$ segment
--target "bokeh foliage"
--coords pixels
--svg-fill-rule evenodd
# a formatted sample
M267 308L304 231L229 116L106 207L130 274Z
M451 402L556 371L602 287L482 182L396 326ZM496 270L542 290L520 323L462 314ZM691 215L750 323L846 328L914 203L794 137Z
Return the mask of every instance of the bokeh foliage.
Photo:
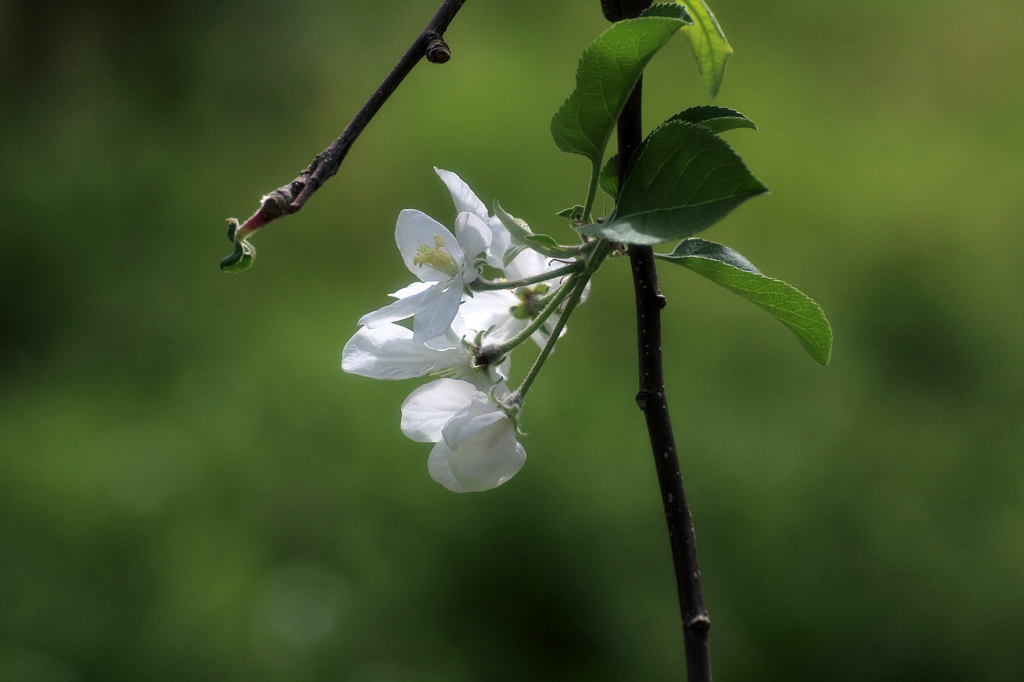
M398 210L413 207L450 222L453 209L431 165L456 171L479 193L553 236L568 228L553 213L582 200L589 168L552 145L547 124L570 90L579 53L606 26L596 2L470 1L447 34L454 56L447 66L421 64L356 144L341 171L301 212L256 235L260 266L238 277L220 273L226 216L247 217L263 193L287 181L336 135L434 11L438 0L138 3L6 0L0 4L0 499L0 680L677 680L682 674L682 649L668 549L641 415L636 408L632 294L623 262L609 262L532 393L526 416L528 464L513 481L488 494L455 496L429 480L425 448L399 434L397 407L412 387L341 375L339 351L360 317L408 279L391 239ZM729 139L774 193L746 205L707 233L813 297L828 313L837 337L831 365L824 370L808 360L783 327L747 303L680 268L663 267L669 393L699 540L718 680L1018 680L1024 677L1024 443L1020 397L1024 392L1024 178L1019 110L1024 97L1023 5L1011 0L858 3L722 0L712 6L735 49L717 102L756 119L761 132L735 131ZM644 79L647 125L707 100L687 45L670 42Z

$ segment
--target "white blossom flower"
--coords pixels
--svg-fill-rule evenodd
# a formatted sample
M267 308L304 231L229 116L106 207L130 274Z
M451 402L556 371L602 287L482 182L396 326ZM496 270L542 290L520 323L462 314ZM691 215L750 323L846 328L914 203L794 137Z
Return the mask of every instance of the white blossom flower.
M520 470L526 459L525 450L517 440L514 421L494 399L468 382L443 378L418 388L403 402L401 426L403 432L414 441L435 443L428 460L428 469L433 479L454 492L484 491L499 486ZM500 383L495 392L505 389Z
M503 257L511 242L511 235L498 218L489 214L485 205L461 178L454 173L434 167L435 171L448 188L458 213L466 212L475 215L486 223L491 232L492 238L486 252L486 262L493 267L500 269L504 268Z
M456 219L454 237L445 227L422 212L408 209L400 213L396 226L396 242L408 269L421 281L393 294L398 300L387 306L362 317L358 322L372 329L383 324L413 317L413 342L423 343L445 334L458 312L465 285L475 280L478 275L476 259L491 243L491 232L487 224L473 213L461 212Z
M372 329L363 326L345 345L342 357L342 368L345 372L371 378L396 380L421 377L463 379L486 391L508 377L510 362L507 358L499 364L483 368L475 367L472 347L459 331L462 327L461 319L456 317L455 323L445 335L431 340L428 345L415 343L412 331L392 323L386 323Z

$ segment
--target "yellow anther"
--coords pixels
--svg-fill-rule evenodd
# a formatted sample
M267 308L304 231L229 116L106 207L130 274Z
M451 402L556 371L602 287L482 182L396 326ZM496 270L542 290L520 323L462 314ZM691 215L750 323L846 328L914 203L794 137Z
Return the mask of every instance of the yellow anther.
M435 248L431 249L427 244L419 246L413 260L413 265L429 267L454 278L458 273L458 268L454 260L448 251L442 236L434 234L433 239Z

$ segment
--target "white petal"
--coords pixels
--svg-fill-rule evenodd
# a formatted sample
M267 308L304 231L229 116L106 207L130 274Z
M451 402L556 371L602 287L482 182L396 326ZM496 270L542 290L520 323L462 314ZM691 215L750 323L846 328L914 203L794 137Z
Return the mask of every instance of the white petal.
M386 323L398 321L412 317L423 304L424 300L433 289L441 285L434 285L415 294L397 300L387 306L367 314L359 319L358 324L367 326L372 329Z
M491 243L487 250L487 263L493 267L500 269L504 269L503 255L510 245L512 236L497 217L492 216L487 219L487 223L492 235Z
M444 440L450 448L457 450L466 439L487 426L508 418L506 413L486 396L483 399L475 397L467 408L465 408L451 418L445 425L442 431L442 435Z
M512 393L504 382L497 383L491 390L489 394L493 394L493 397L499 400L504 400Z
M473 214L485 221L488 219L488 213L485 205L459 176L449 171L439 169L435 167L435 171L448 188L458 213L468 212Z
M458 315L457 314L450 327L448 328L444 334L424 342L424 346L437 351L444 351L457 348L468 354L463 348L462 339L464 335L461 331L456 331L456 325L462 325Z
M453 416L471 404L473 397L486 396L478 391L473 385L466 382L450 379L440 379L418 388L406 398L402 405L401 429L406 436L417 442L434 442L441 441L443 427Z
M409 297L410 296L422 292L434 285L432 283L419 281L421 282L415 282L393 293L389 294L389 296L397 299Z
M509 355L502 362L496 365L489 365L486 371L481 373L489 384L504 387L504 383L510 376L511 359ZM495 396L502 400L509 392L506 387L504 392L496 391Z
M425 282L446 281L451 277L429 266L415 265L413 261L420 247L425 246L431 249L435 248L434 235L440 236L444 242L447 249L457 264L461 264L464 259L463 254L458 242L448 229L419 210L406 209L401 211L396 226L396 242L405 263L410 271Z
M564 264L558 263L553 267L548 265L550 259L531 249L525 249L504 269L506 280L516 280L543 274ZM556 286L557 281L551 283Z
M413 339L414 343L424 343L442 335L446 333L459 311L459 306L462 296L462 284L461 279L457 277L445 289L441 283L426 291L414 314Z
M457 344L461 344L462 340L470 333L467 329L464 320L461 315L461 303L460 306L460 313L456 315L446 335L450 341Z
M448 455L451 451L442 440L434 446L428 459L428 470L432 478L449 490L458 493L473 492L457 479L451 470Z
M583 290L579 303L580 304L584 303L587 299L589 295L592 281L588 281Z
M455 235L465 255L467 275L472 275L464 278L467 283L475 279L476 273L473 262L477 256L486 251L491 241L491 233L485 221L471 213L462 212L458 215L455 224Z
M503 361L497 365L491 365L485 370L476 370L459 377L460 379L471 383L484 393L488 394L498 386L504 386L503 382L507 380L510 372L511 358L507 355ZM504 395L509 394L506 388Z
M413 342L413 332L403 327L392 324L385 324L375 329L361 328L347 343L343 351L342 368L345 372L376 379L406 379L442 373L466 374L472 371L472 357L462 347L455 347L445 350L436 350Z
M428 462L428 469L432 477L447 488L456 492L482 491L496 487L507 481L520 470L525 462L526 454L522 445L517 442L511 420L506 419L491 425L477 432L463 442L457 450L453 450L443 441L437 443L432 450Z
M483 331L505 324L511 317L510 309L519 305L519 299L508 290L494 290L475 293L473 297L463 301L459 311L468 334L474 337L476 332Z
M525 329L530 320L516 318L507 311L505 315L492 329L486 338L487 342L497 344L504 343L514 338Z

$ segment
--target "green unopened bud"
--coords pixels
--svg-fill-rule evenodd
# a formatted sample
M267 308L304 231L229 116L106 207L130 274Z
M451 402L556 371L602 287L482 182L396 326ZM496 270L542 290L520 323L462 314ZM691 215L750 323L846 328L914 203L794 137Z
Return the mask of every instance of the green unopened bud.
M524 320L530 317L529 311L526 303L524 302L516 306L509 307L509 312L515 319Z
M519 304L510 308L510 314L517 319L523 320L535 317L540 314L544 307L542 297L548 293L550 289L549 285L543 283L530 287L520 287L513 292L520 300Z

